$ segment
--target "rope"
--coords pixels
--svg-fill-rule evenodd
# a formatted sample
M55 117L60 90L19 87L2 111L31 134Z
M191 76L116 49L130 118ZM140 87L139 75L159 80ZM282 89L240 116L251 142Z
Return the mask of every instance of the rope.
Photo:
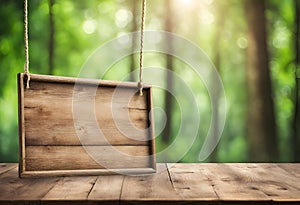
M142 9L141 22L141 26L140 49L140 56L139 73L139 84L138 82L140 96L144 95L143 94L143 54L144 36L144 32L145 18L146 0L142 0Z
M24 75L27 76L26 88L29 88L30 75L29 70L29 54L28 37L28 4L27 0L24 0L24 46L25 58L24 71Z
M24 75L28 77L27 78L26 88L29 88L30 75L29 68L29 55L28 36L28 4L27 0L24 0L24 44L25 42L24 48L25 56ZM139 74L139 83L138 81L139 92L142 97L143 93L143 55L144 35L145 16L146 4L146 0L142 0L142 6L141 25L141 29L140 48L140 55Z

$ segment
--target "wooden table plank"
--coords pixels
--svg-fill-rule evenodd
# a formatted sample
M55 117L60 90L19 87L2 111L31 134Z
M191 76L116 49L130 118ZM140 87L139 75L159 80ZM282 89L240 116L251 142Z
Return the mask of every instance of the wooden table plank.
M18 165L17 164L9 163L0 163L0 176L3 172L4 173L12 169L17 167Z
M177 194L171 182L167 168L167 164L157 164L157 173L152 175L138 176L125 176L122 189L121 198L121 204L143 204L147 201L152 202L155 204L159 204L160 202L165 205L168 201L171 205L175 201L180 201L182 200L181 196Z
M168 167L173 185L177 193L186 200L191 201L189 200L197 201L195 200L208 201L215 201L219 199L214 190L212 186L211 182L208 177L204 175L201 171L201 165L197 164L168 164Z
M20 179L18 176L18 169L14 163L14 168L0 175L0 202L12 202L10 203L21 201L29 201L39 203L39 201L54 185L58 180L57 178L51 178L29 179Z
M232 170L232 165L224 164L200 164L199 167L202 173L211 181L211 185L216 193L220 200L231 201L270 201L268 197L261 191L253 188L249 182L251 182L249 176L244 175L243 173L239 173Z
M120 175L112 175L110 176L99 176L93 188L88 197L88 200L94 200L98 202L101 201L105 203L103 204L119 204L119 201L121 193L122 185L124 180L124 176Z
M287 170L282 169L275 164L265 164L231 164L231 169L235 170L238 173L247 175L249 178L249 184L251 184L252 188L259 190L265 194L270 200L275 201L298 201L300 198L299 194L300 192L300 178L293 175Z
M98 177L94 176L90 176L86 177L87 176L83 177L69 177L61 178L53 187L42 199L42 201L46 201L75 200L83 200L83 201L87 200L88 196L92 189Z
M300 162L299 164L293 163L278 163L280 164L275 164L282 169L283 169L290 175L294 175L294 176L299 178L300 176Z

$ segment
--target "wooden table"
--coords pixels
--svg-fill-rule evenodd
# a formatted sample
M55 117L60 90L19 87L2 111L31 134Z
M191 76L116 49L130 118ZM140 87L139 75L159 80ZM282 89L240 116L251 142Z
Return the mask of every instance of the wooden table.
M138 176L123 176L119 175L101 176L69 177L59 177L31 179L18 178L18 171L17 164L2 164L0 166L0 204L102 204L143 204L147 203L158 204L243 204L300 204L300 164L214 164L157 164L158 169L158 173L152 175Z

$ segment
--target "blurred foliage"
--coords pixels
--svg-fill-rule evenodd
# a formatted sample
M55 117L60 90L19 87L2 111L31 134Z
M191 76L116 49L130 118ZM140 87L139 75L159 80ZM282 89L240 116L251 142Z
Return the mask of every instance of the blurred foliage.
M221 52L220 74L222 78L227 98L227 120L219 146L218 158L219 162L244 162L248 161L245 137L247 100L245 72L247 42L247 27L245 19L243 1L237 0L171 0L173 8L176 14L173 18L176 23L174 33L178 34L195 43L206 52L209 57L213 58L215 49L213 45L216 26L215 19L221 14L217 12L217 6L222 7L226 13L219 48ZM134 0L118 0L114 1L102 0L57 0L53 8L55 24L55 51L54 74L59 75L76 77L87 58L100 46L106 42L132 30L132 17L131 6ZM18 150L17 99L16 74L23 71L24 58L23 45L23 2L19 0L0 0L0 16L2 20L0 27L0 162L18 162ZM267 22L270 59L271 70L280 148L280 161L291 161L290 127L293 114L294 64L293 37L294 21L293 0L282 1L274 0L267 0ZM49 9L47 0L29 0L29 9L30 69L32 73L48 74L48 66ZM198 155L210 125L211 115L211 105L207 91L202 82L194 78L194 74L189 66L180 61L175 59L174 64L175 72L184 78L193 89L197 91L196 95L201 113L201 123L197 139L186 155L182 158L181 162L198 162ZM152 0L147 2L146 29L153 30L163 30L164 8L160 0ZM106 73L105 78L115 80L121 80L129 71L130 60L126 57L116 64ZM164 68L165 60L163 56L155 54L145 54L145 67L155 66ZM180 107L176 104L174 111L172 132L175 137L180 125ZM154 102L156 107L163 107L163 92L158 89L154 89ZM157 151L163 150L167 145L162 143L161 138L157 137ZM172 161L172 153L169 153L169 160ZM184 138L180 142L184 144Z

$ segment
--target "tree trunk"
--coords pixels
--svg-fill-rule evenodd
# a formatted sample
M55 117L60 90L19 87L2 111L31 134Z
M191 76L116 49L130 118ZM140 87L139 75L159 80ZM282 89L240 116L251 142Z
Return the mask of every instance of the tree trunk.
M172 94L169 92L173 90L173 79L172 75L173 67L173 57L170 55L166 54L166 67L169 71L166 76L167 88L167 89L165 93L165 110L167 119L165 128L162 134L162 139L164 143L169 143L171 138L172 132L172 119L173 103L174 105ZM165 0L165 30L168 32L172 32L173 28L173 24L172 20L173 16L171 5L171 0ZM173 50L173 45L172 38L168 37L165 40L168 52L169 51Z
M246 0L245 8L248 26L248 40L249 42L247 58L247 70L246 74L248 86L248 112L247 135L249 150L249 157L251 161L260 162L274 161L278 160L278 151L276 127L275 123L274 108L271 85L270 72L268 61L267 40L265 10L265 0Z
M295 98L294 107L295 105L294 114L292 134L293 159L294 162L300 162L300 127L299 129L300 123L300 98L299 94L300 86L299 77L300 71L299 73L300 65L300 4L299 0L294 0L295 16L295 32L294 36L295 40L294 46L295 44Z
M221 64L221 51L220 46L223 27L225 20L225 16L226 10L219 3L218 8L218 12L219 14L216 23L215 35L213 41L214 54L213 61L216 68L219 74L220 74L221 68L220 70ZM218 136L219 118L219 111L218 107L220 100L220 92L219 88L215 87L214 81L215 82L216 82L215 77L218 77L214 75L212 79L211 79L214 92L212 94L212 101L215 102L216 106L214 109L213 116L212 126L213 138L214 141L217 141ZM218 160L218 147L216 146L214 150L211 154L209 158L210 163L211 162L217 162Z
M133 52L134 52L137 41L137 37L138 36L134 35L132 37L132 54L130 56L130 69L129 67L130 74L130 81L135 81L135 78L133 74L134 69L136 69L135 56ZM137 32L137 2L139 1L133 0L131 2L131 11L133 16L132 21L132 27L131 31L133 32Z
M54 41L55 35L55 29L53 13L53 5L55 4L55 0L49 0L49 36L48 53L48 58L49 74L52 75L54 70L54 45L55 39Z

